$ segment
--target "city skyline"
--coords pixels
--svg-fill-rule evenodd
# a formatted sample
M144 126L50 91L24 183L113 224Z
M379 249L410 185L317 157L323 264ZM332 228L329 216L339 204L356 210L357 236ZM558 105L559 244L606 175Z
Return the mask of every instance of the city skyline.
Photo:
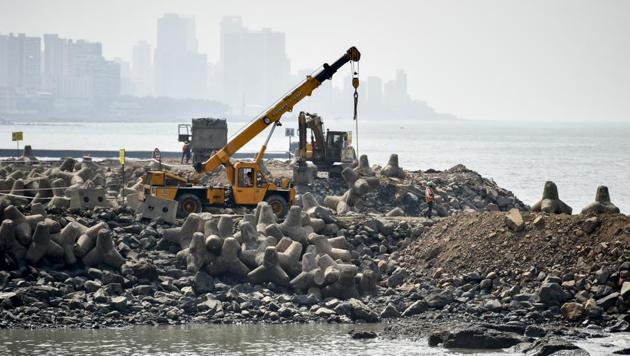
M0 32L26 33L32 36L52 32L66 38L84 38L111 44L105 48L106 57L129 59L131 46L139 40L147 40L154 45L156 36L155 19L168 12L196 16L199 51L206 54L209 61L215 63L219 58L219 22L222 17L237 14L253 29L271 28L286 33L287 54L295 71L313 66L313 60L333 58L342 49L355 44L365 55L360 68L365 77L374 75L393 78L396 68L404 68L408 74L410 95L428 102L440 112L448 112L463 118L491 120L586 121L594 120L627 121L630 116L630 102L626 99L630 93L630 51L627 44L630 39L630 2L617 0L594 2L587 0L520 1L512 0L481 0L473 2L418 0L397 0L392 5L372 0L340 2L323 0L304 13L301 6L286 0L266 2L235 0L229 2L146 0L101 2L89 0L5 0L0 3ZM49 16L60 12L65 16Z
M131 62L121 58L104 58L103 49L108 45L84 39L68 39L48 33L39 38L18 34L0 35L0 72L25 73L28 66L31 77L25 79L30 85L24 85L22 77L11 79L0 74L0 114L48 113L76 115L80 113L87 114L97 108L102 115L116 107L117 115L125 115L125 107L118 104L120 97L128 96L202 100L211 100L228 105L228 116L254 116L317 68L312 68L293 71L290 58L286 54L285 33L268 28L253 30L247 27L240 16L225 16L219 24L221 37L218 62L208 62L206 53L199 52L195 17L168 13L156 18L157 39L155 45L148 41L139 41L130 48ZM425 119L452 118L451 115L438 114L424 102L412 99L408 93L407 74L401 69L397 69L395 79L385 81L376 76L361 79L360 96L362 117L414 118ZM350 84L350 74L339 73L337 77L340 86L327 82L317 95L306 99L301 108L323 114L337 117L350 115L353 89ZM1 47L3 38L14 45ZM136 107L128 110L130 114L142 112Z

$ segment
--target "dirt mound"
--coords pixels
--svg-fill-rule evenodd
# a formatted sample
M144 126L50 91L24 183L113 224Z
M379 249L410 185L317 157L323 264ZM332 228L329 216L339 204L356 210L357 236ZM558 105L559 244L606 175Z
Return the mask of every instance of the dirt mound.
M401 252L401 264L407 268L419 271L434 270L440 268L442 272L453 274L461 274L473 271L484 273L495 271L506 271L526 273L533 271L545 271L560 274L583 272L589 272L605 266L620 264L630 259L630 217L618 214L595 217L587 217L579 215L548 215L529 213L524 213L525 229L519 232L514 232L505 225L505 213L473 213L450 217L436 224L422 239L417 241Z

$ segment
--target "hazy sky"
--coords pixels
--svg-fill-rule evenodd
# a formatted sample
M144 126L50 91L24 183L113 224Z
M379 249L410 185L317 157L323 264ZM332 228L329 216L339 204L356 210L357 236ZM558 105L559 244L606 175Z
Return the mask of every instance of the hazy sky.
M133 42L146 39L155 44L157 18L167 12L195 16L200 49L213 63L218 57L218 24L223 15L241 15L247 27L254 29L267 27L286 33L287 50L294 72L303 68L312 68L335 59L350 45L355 45L363 52L361 76L378 75L387 80L393 77L396 68L403 68L408 72L410 93L415 98L425 100L439 111L451 113L464 118L501 120L564 120L568 121L601 120L630 121L630 0L603 1L550 0L530 1L495 0L465 1L435 0L342 1L319 0L315 1L275 0L258 1L126 0L0 0L0 33L23 32L33 35L56 33L68 38L80 38L103 42L105 56L130 59Z

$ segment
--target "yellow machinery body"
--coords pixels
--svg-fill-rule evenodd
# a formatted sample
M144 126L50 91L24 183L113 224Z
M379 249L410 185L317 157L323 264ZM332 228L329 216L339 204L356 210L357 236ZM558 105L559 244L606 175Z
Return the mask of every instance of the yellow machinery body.
M178 201L180 215L201 211L204 206L254 206L262 201L267 201L278 216L284 216L288 211L289 206L295 203L295 190L288 179L275 181L264 167L263 159L267 143L283 114L290 112L297 103L309 95L326 80L331 79L334 73L346 63L359 61L361 54L355 47L351 47L344 55L330 65L325 63L319 71L306 79L244 128L224 146L203 163L194 164L197 173L211 173L220 166L224 166L229 184L228 187L195 186L182 177L164 171L153 171L148 173L144 181L145 186L144 193ZM232 162L230 157L269 126L272 127L269 137L253 161L242 161Z

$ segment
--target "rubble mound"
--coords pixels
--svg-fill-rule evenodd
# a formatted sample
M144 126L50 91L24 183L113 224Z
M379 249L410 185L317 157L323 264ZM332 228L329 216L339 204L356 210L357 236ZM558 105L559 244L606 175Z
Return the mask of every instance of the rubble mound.
M527 210L528 206L521 201L510 191L500 187L491 179L486 178L462 165L457 165L445 171L430 170L422 171L405 171L404 178L390 177L383 174L381 168L377 166L373 166L380 183L377 188L366 193L360 200L355 203L353 210L360 213L371 213L384 214L397 207L402 209L407 216L420 216L427 206L424 200L424 191L427 182L432 181L436 184L435 193L435 208L439 216L445 217L462 212L489 211L507 211L513 208L521 210ZM323 201L326 195L341 195L347 188L342 179L315 179L311 192L317 197L319 201Z

